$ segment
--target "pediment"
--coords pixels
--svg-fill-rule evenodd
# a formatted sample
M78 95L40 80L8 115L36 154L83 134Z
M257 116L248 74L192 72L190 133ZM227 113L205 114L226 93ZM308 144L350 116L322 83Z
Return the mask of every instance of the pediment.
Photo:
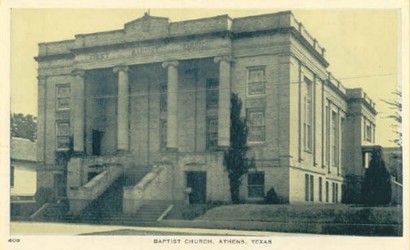
M169 19L164 17L157 17L146 14L142 17L127 23L124 26L125 33L126 37L126 41L136 41L152 39L167 37L169 34Z

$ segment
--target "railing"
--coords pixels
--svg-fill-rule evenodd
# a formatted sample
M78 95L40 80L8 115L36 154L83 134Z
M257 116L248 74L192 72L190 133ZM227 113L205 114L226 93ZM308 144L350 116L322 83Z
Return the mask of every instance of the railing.
M159 200L169 200L166 196L172 191L171 182L169 176L165 176L168 174L165 170L167 169L167 165L161 165L159 166L154 166L152 170L147 174L144 177L138 184L132 187L124 187L123 198L123 212L128 214L136 212L143 204L146 200L150 200L154 199ZM164 181L160 180L162 174Z
M94 200L98 198L123 172L122 166L111 166L92 179L87 183L83 186L79 187L75 189L69 190L68 194L68 198L70 203L70 212L75 214L80 212L89 204Z

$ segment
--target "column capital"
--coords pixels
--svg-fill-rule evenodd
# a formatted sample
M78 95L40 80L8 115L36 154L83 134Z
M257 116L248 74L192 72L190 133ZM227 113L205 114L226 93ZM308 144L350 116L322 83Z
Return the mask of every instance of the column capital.
M85 71L81 69L75 69L73 70L72 70L71 74L73 75L71 76L75 76L84 77L85 75Z
M124 72L128 72L129 68L127 65L118 65L114 67L113 70L114 73L117 73L121 71Z
M163 68L168 68L170 66L174 67L178 67L179 63L178 61L165 61L167 62L163 62L162 65Z
M231 62L232 60L231 56L229 55L226 55L222 56L218 56L214 57L214 61L215 63L219 63L223 61L224 62Z

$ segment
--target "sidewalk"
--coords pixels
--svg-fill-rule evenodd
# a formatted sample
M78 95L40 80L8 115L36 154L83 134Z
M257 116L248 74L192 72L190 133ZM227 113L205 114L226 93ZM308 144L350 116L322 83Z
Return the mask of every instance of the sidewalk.
M308 235L306 234L284 233L275 232L255 231L234 230L214 229L188 228L153 227L116 226L106 225L96 225L74 224L55 223L33 222L11 222L10 227L10 234L13 235L79 235L83 234L124 235L192 235L239 236L293 236Z

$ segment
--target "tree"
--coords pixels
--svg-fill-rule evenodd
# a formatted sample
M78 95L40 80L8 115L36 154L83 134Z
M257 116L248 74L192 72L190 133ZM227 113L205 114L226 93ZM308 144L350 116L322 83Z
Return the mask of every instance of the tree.
M397 91L391 93L396 96L396 100L387 100L381 99L384 103L388 104L390 109L394 110L394 113L386 116L384 118L393 120L394 124L391 125L394 129L397 136L393 141L398 147L402 148L402 91ZM402 150L400 150L400 153L394 153L392 154L394 161L394 165L390 167L391 174L402 184Z
M392 94L396 95L397 99L393 100L386 100L382 99L382 101L390 106L390 109L394 110L394 113L385 117L385 118L393 120L395 124L392 125L393 129L394 128L397 135L397 139L391 140L398 145L400 148L402 145L402 131L401 127L402 123L402 92L400 91L395 91L397 92L392 92Z
M366 171L364 181L362 187L362 200L364 204L369 205L385 205L390 203L391 199L391 177L386 167L381 155L381 150L375 149L372 153L372 157L370 162L369 167Z
M34 116L29 114L27 115L20 113L15 114L13 113L10 117L10 122L11 136L13 137L17 137L29 139L29 140L34 141L36 140L37 132L37 124L36 126L37 118Z
M254 167L255 163L253 159L247 159L247 153L249 149L247 143L248 129L246 123L246 119L242 118L240 115L242 107L242 103L240 99L237 94L231 93L231 112L230 117L231 121L230 132L230 146L228 150L224 152L224 164L227 170L230 184L230 188L231 198L232 202L236 204L240 202L239 194L239 190L242 180L243 175L247 173L249 168Z

